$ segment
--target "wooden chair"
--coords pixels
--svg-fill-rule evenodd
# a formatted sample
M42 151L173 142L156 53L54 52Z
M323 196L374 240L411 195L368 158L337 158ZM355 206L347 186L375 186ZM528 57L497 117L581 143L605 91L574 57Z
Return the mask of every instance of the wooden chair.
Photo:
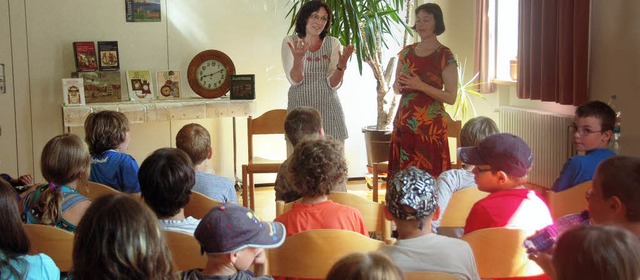
M474 255L478 271L480 278L501 278L531 276L541 275L545 272L534 262L528 259L523 243L526 237L523 231L519 229L501 228L487 228L474 231L463 236L462 239L469 243Z
M266 250L268 261L268 271L270 275L279 276L323 279L329 271L333 264L346 255L356 252L365 252L376 251L385 244L381 241L375 240L355 232L345 230L325 229L320 230L310 230L301 232L288 237L280 247L273 249Z
M253 135L282 134L283 138L285 133L284 128L284 122L288 111L284 109L277 109L266 112L257 118L249 117L247 121L248 143L248 163L242 166L242 182L243 190L242 194L243 202L243 206L248 207L255 211L255 197L254 174L259 173L278 173L282 160L276 161L263 159L254 157L253 146Z
M385 218L385 204L381 203L373 202L354 194L346 192L334 192L329 195L329 199L336 203L349 206L356 208L361 212L367 232L381 232L383 241L391 240L391 226L390 221ZM292 209L292 203L297 203L301 200L298 200L293 202L284 204L284 201L276 201L276 217Z
M174 263L179 271L182 271L197 268L204 268L207 261L206 255L201 255L201 247L200 245L193 235L175 231L166 230L164 231L165 238L169 248L171 251Z
M559 192L547 191L547 199L551 214L554 220L569 214L579 213L585 210L587 206L587 202L585 198L585 193L591 189L592 185L592 181L586 181L570 188Z
M224 203L221 202L208 197L203 194L196 191L192 191L189 202L184 208L184 213L186 217L191 216L198 219L202 219L211 209Z
M386 162L374 163L372 164L373 182L372 181L373 197L373 201L378 203L379 197L379 184L378 179L381 173L388 173L388 161L384 161ZM447 138L455 138L455 147L454 151L461 147L460 133L461 133L462 124L460 120L455 121L449 117L445 116L447 123ZM461 168L462 164L458 158L456 153L452 153L456 156L456 161L452 163L451 168ZM451 154L451 149L453 147L450 142L450 157L453 158Z
M36 224L23 224L24 228L28 236L31 246L28 254L34 254L43 253L51 257L62 273L65 272L71 271L73 262L72 257L74 238L74 234L56 227L48 225Z
M428 271L414 271L410 272L404 272L405 280L426 280L424 279L431 280L459 280L459 279L456 275L444 272Z
M100 183L95 182L91 182L89 181L86 187L87 188L79 187L77 189L78 193L79 193L93 201L102 196L108 194L116 194L121 192L108 186Z
M470 187L454 192L452 195L447 206L440 219L440 227L464 227L466 222L467 217L473 205L478 201L486 197L489 193L481 191L476 187Z

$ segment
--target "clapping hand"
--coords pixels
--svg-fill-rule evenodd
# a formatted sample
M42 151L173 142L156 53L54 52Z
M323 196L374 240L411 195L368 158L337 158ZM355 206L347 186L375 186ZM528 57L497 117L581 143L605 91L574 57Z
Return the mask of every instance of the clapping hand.
M338 54L339 58L337 66L342 69L346 69L346 65L349 58L352 54L354 50L354 46L352 45L347 45L343 50L343 52L338 51Z
M305 44L303 39L298 39L293 42L293 45L291 42L287 42L288 45L294 57L294 59L301 59L305 56L304 55L308 49L308 47L310 47Z

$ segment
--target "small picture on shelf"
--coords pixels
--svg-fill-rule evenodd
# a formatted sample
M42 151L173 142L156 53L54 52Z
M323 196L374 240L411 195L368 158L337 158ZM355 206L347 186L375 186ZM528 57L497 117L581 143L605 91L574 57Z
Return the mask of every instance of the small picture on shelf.
M85 96L83 78L62 78L63 102L64 106L78 106L85 105Z
M100 41L97 43L98 47L99 69L102 71L119 70L119 62L118 41Z
M84 42L73 42L73 47L76 67L77 71L94 71L98 70L98 66L96 58L96 52L95 45L93 41L88 41Z
M250 100L255 99L255 74L243 74L241 75L232 75L230 81L230 100Z
M86 103L118 102L122 101L121 82L120 71L93 71L91 72L76 72L72 73L72 77L77 78L83 78L85 98Z
M158 89L158 99L179 99L181 90L180 71L174 70L170 70L168 71L157 71L156 76L157 85Z
M126 72L129 90L129 96L131 100L150 100L155 99L152 89L151 71L147 70L131 70Z

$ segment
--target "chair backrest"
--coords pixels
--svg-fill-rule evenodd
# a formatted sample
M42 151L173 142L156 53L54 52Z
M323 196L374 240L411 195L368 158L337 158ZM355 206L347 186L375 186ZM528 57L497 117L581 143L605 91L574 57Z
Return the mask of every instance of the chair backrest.
M489 193L481 191L476 187L470 187L461 190L455 191L452 195L447 206L440 219L440 227L464 227L466 222L467 217L473 205L478 201L486 197Z
M452 169L456 169L461 168L462 164L460 160L457 157L457 148L461 148L461 141L460 137L462 126L462 122L459 120L452 120L449 116L445 116L447 124L447 138L455 138L455 149L451 149L454 147L450 144L450 150L449 148L450 153L450 157L452 161ZM455 163L453 160L455 156Z
M310 230L301 232L288 237L280 247L273 249L266 250L268 258L268 270L271 275L278 276L308 278L316 278L323 279L329 271L333 264L346 255L356 252L365 252L376 251L385 244L382 241L376 240L352 231L332 229L322 229L320 230Z
M179 271L182 271L197 268L204 268L207 262L207 256L201 254L201 247L200 245L193 235L176 231L165 230L164 233L166 241L171 252L174 263Z
M208 197L203 194L196 191L192 191L189 202L185 205L184 209L184 213L186 217L191 216L198 219L202 219L211 209L219 205L224 204L221 202Z
M34 254L43 253L51 257L62 273L63 272L67 272L71 270L73 262L72 257L74 238L74 234L56 227L48 225L36 224L23 224L24 228L30 241L31 246L28 254Z
M585 210L587 206L587 202L585 198L585 194L592 186L592 181L586 181L563 191L557 192L547 191L547 199L551 214L554 220L569 214L579 213Z
M383 203L377 203L354 194L346 192L333 192L327 197L331 200L336 203L353 207L358 209L362 215L366 229L370 232L381 232L383 240L389 240L391 237L391 228L390 221L385 218L384 210L385 206ZM286 204L282 201L276 201L276 217L287 211L291 210L293 203L299 203L301 200L297 200Z
M405 280L422 280L426 279L431 280L457 280L459 279L456 275L444 272L428 271L413 271L409 272L404 272Z
M503 228L487 228L474 231L463 236L462 239L469 243L474 255L478 271L480 278L500 278L542 275L543 271L536 263L528 259L523 243L526 237L523 231L519 229Z
M285 109L275 109L266 112L260 116L256 118L248 117L247 121L248 143L248 155L249 163L252 163L254 157L253 152L253 135L266 134L285 134L284 126L285 118L286 120L287 110Z
M104 195L111 194L115 194L120 193L120 191L103 184L89 181L87 184L86 188L80 187L77 188L78 193L79 193L93 201L100 197Z

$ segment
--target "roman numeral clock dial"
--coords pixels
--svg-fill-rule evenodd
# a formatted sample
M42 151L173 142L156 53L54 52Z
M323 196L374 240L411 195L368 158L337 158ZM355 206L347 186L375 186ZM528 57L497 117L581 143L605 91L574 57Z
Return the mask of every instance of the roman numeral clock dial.
M205 98L216 98L225 95L229 90L231 76L235 74L235 67L231 59L227 55L220 51L216 50L205 50L196 55L191 61L188 68L187 75L188 81L190 86L195 93Z

